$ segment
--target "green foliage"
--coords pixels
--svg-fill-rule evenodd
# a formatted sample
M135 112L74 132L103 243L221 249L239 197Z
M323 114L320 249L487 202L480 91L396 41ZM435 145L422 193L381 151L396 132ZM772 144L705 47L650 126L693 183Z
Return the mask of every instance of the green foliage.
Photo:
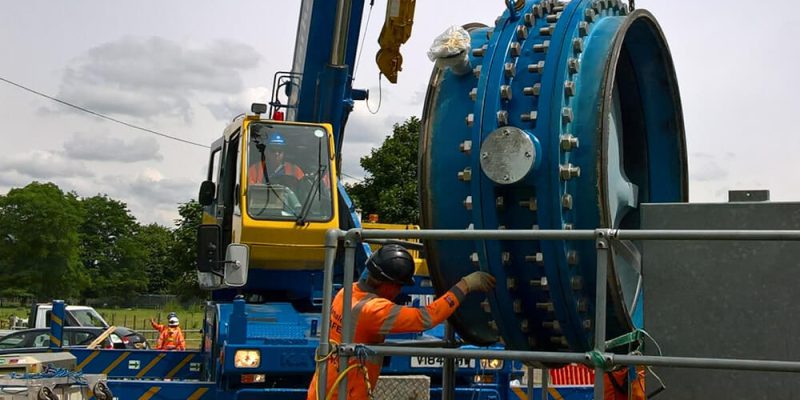
M198 288L196 275L196 233L202 217L202 207L193 200L179 206L180 219L175 221L176 227L172 229L156 224L140 225L123 202L101 195L80 199L73 193L65 193L54 184L33 182L25 187L10 190L5 196L0 196L0 298L24 302L31 300L48 301L55 299L120 298L138 293L180 294L182 300L207 297L207 293Z
M180 219L176 220L176 228L173 233L173 241L171 254L174 265L173 282L171 286L172 292L184 298L192 296L202 298L208 294L199 289L196 270L197 260L197 231L202 219L202 207L196 200L192 200L179 206Z
M27 292L39 300L77 296L83 288L89 284L90 280L79 259L79 250L80 239L78 228L84 219L84 212L77 197L71 193L65 194L55 184L34 182L22 188L12 189L4 196L0 196L0 287L9 289L8 295L20 295Z
M419 223L418 180L417 170L420 121L417 117L412 116L402 124L394 124L392 136L387 136L381 147L372 149L371 154L361 158L360 164L369 175L362 182L347 186L348 193L364 215L371 214L379 214L381 222L394 223L410 223L415 224Z
M157 224L149 224L139 228L138 233L135 237L144 249L146 253L144 257L145 265L144 270L148 277L148 284L146 292L152 294L168 294L175 269L171 257L173 246L173 233L167 228Z
M124 296L142 291L147 288L148 279L145 268L147 252L142 243L137 237L138 224L125 203L112 199L105 195L98 195L93 197L83 199L81 203L85 212L85 218L79 228L81 243L80 250L81 260L92 281L92 287L84 292L84 297L106 297L115 295Z

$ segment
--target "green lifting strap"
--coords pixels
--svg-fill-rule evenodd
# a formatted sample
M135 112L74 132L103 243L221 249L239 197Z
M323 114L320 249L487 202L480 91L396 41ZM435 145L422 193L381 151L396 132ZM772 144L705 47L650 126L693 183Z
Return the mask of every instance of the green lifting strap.
M635 342L639 342L643 340L644 335L642 331L638 329L626 334L610 340L606 342L606 348L611 349L619 347L630 344Z

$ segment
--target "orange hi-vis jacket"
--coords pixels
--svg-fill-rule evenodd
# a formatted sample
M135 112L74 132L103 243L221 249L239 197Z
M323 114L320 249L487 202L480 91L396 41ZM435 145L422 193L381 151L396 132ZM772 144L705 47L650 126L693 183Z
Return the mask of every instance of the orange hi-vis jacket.
M264 176L265 164L264 160L251 165L248 169L248 183L251 184L265 183L266 181ZM300 167L288 162L284 162L269 175L274 174L292 176L299 180L301 179L306 175Z
M604 400L642 400L646 399L645 390L645 368L640 366L636 368L636 378L630 385L631 393L629 397L628 389L629 369L625 368L606 373L604 377Z
M155 323L151 321L151 324L154 329L159 331L159 336L155 348L158 350L186 350L184 335L180 327L171 327Z
M458 308L464 297L464 293L455 286L442 296L426 307L420 308L398 305L387 299L380 297L362 280L353 284L351 317L354 322L354 343L375 344L383 343L386 335L390 333L410 333L423 331L443 322ZM347 398L357 400L368 399L366 380L362 368L355 368L347 373ZM343 299L343 290L340 290L333 300L329 340L341 343L343 325L342 319ZM377 382L382 364L382 357L372 357L366 363L370 387L374 388ZM338 357L330 357L327 362L327 384L319 390L325 390L325 396L332 386L338 375ZM309 388L307 400L317 400L317 374L315 373ZM348 365L358 364L357 359L351 358Z

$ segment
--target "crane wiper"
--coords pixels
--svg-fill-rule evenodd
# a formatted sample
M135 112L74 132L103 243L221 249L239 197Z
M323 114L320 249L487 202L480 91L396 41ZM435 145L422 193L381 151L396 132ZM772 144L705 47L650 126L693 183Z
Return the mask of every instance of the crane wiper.
M313 197L314 197L319 190L320 183L320 179L323 173L325 173L327 168L325 165L320 165L316 172L316 175L313 181L311 189L306 197L303 202L302 207L295 223L300 226L305 225L307 216L310 210Z

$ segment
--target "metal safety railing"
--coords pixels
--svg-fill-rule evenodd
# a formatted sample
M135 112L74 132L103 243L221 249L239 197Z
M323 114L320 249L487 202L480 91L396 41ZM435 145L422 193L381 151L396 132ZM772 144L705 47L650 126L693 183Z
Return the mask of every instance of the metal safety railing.
M595 369L594 399L602 399L604 395L603 379L606 368L616 366L653 366L781 372L800 372L800 362L791 361L626 355L606 353L606 308L607 280L598 278L609 274L608 262L611 240L716 240L769 241L800 241L800 231L794 230L628 230L606 229L564 231L560 230L374 230L352 229L348 231L329 230L326 235L323 293L322 324L318 354L328 355L332 348L329 338L333 285L334 266L338 245L341 240L345 249L343 282L352 282L354 277L356 248L363 241L378 239L455 240L594 240L597 253L597 275L594 338L595 345L592 351L585 353L525 351L478 349L473 350L446 348L382 346L352 343L353 327L350 315L352 304L352 285L343 285L342 340L333 356L340 357L338 374L342 374L359 346L378 356L441 356L450 362L457 358L487 358L546 363L582 363ZM324 382L317 394L319 400L326 398L327 362L319 364L318 382ZM347 376L341 378L338 392L340 400L346 399ZM532 376L528 380L528 397L533 399ZM445 379L442 386L453 385L453 380ZM443 387L443 394L452 393L452 388ZM542 390L543 398L547 400L547 390ZM543 389L548 384L544 378Z

